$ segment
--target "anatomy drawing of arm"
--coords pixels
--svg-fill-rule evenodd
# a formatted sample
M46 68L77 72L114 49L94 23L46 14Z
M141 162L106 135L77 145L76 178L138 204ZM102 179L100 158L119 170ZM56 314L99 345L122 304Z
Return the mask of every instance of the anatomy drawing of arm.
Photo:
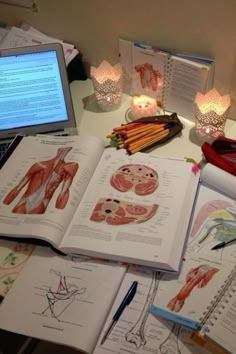
M56 208L61 209L63 209L66 205L69 198L69 189L73 181L73 179L79 167L80 166L76 163L69 163L64 166L64 171L63 182L61 190L57 198L56 203Z

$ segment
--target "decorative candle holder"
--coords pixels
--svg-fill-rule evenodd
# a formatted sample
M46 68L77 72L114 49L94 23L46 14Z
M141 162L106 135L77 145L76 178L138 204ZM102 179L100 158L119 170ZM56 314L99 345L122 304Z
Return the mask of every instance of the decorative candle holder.
M195 114L196 134L198 138L204 141L211 141L215 140L218 136L223 135L225 125L228 113L230 106L230 96L228 95L221 96L216 89L212 89L205 94L197 93L195 100Z
M121 103L122 93L122 69L120 64L117 64L113 67L109 62L104 60L97 68L91 66L91 76L94 88L95 94L96 99L98 104L104 111L108 111L113 110L119 107Z
M157 106L157 102L156 99L143 95L139 95L141 96L133 96L129 114L129 115L132 121L133 120L143 117L153 116L157 114L157 113L160 114L161 109Z

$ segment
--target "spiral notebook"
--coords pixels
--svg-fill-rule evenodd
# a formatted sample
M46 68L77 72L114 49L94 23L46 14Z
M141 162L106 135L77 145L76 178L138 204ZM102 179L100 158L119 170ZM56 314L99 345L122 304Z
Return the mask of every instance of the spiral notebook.
M162 50L156 47L128 41L120 38L119 45L120 61L123 69L124 77L124 91L130 95L143 94L153 97L159 101L167 111L174 112L190 120L194 120L194 100L197 92L205 93L213 86L214 68L214 61L211 59L169 52Z
M193 335L193 340L202 346L211 349L216 343L219 348L219 351L221 347L229 353L236 353L236 342L235 338L236 334L236 299L235 295L236 291L236 266L235 268L225 285L224 291L222 293L219 297L215 307L213 307L210 315L202 329L198 332ZM216 348L214 352L215 354L217 349Z
M214 322L218 324L217 316L219 309L223 307L226 299L234 308L234 312L236 309L236 300L230 295L233 288L236 284L236 268L235 264L220 260L201 257L191 257L184 261L179 276L167 275L163 275L162 279L159 284L158 293L153 304L150 308L150 312L160 318L171 320L194 330L199 330L205 327L205 331L209 331ZM230 305L223 311L230 311ZM235 316L234 326L236 330L236 318ZM210 331L208 334L215 333Z

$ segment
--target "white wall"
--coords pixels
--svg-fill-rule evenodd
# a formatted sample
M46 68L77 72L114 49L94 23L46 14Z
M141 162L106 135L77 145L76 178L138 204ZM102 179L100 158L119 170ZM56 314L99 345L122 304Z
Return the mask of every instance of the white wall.
M214 85L222 94L230 93L232 102L230 116L236 118L236 0L96 0L37 0L39 12L33 12L29 10L7 5L0 4L0 20L11 25L19 25L23 20L51 36L58 37L73 43L82 51L85 61L93 65L98 65L103 59L107 59L114 63L118 61L118 38L122 37L127 39L141 41L163 47L200 55L213 57L216 61L216 68Z

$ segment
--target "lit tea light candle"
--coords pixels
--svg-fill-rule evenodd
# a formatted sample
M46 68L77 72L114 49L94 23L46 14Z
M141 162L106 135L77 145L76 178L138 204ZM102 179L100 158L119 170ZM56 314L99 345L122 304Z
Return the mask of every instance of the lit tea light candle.
M139 95L141 96L135 96L133 97L131 106L130 113L132 119L137 119L143 117L153 116L157 114L158 109L156 100L155 99L144 95Z
M204 141L209 140L214 140L219 136L223 134L228 112L230 107L230 96L228 95L221 96L216 89L212 89L205 94L197 93L195 100L195 113L196 133L199 138Z

